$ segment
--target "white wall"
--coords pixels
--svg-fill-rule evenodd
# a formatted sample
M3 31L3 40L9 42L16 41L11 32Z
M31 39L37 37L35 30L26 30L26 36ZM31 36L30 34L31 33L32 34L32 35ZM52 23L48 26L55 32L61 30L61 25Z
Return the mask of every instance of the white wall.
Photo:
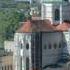
M62 19L62 13L61 8L62 7L61 4L59 3L54 4L50 3L44 3L43 2L42 7L41 13L42 19L48 19L52 22L50 23L61 23L62 21L61 17ZM59 9L60 13L61 11L60 16L60 20L58 21L57 21L53 18L55 18L55 9ZM60 7L60 6L61 6L61 7Z
M21 62L20 61L21 61L21 59L20 58L22 57L22 68L23 70L26 70L26 57L29 57L30 60L29 60L30 62L29 63L30 63L30 65L31 65L31 49L30 49L31 48L31 34L30 33L17 33L15 34L14 39L16 45L15 45L14 57L13 58L14 58L14 65L15 65L15 70L20 70L21 69ZM29 49L28 50L26 49L26 44L29 43ZM22 49L21 49L21 44L22 44ZM20 65L18 66L18 65ZM22 51L21 51L22 50ZM31 67L31 66L30 67Z
M65 48L63 48L65 53L69 53L70 55L70 33L68 32L63 32L63 37L64 35L63 41L67 43L65 44L67 44Z
M14 41L4 41L4 47L5 51L9 52L13 52L14 50L15 45L13 44L15 44Z
M70 20L70 8L69 10L70 6L70 3L66 2L68 3L63 2L63 4L58 3L54 4L50 3L42 3L41 10L41 15L42 19L48 19L53 23L62 23L63 20ZM55 14L55 9L59 9L60 11L60 20L58 21L54 20ZM57 14L58 14L58 13L57 12Z
M49 19L52 23L52 16L53 18L52 13L52 4L42 4L42 8L41 13L42 19Z

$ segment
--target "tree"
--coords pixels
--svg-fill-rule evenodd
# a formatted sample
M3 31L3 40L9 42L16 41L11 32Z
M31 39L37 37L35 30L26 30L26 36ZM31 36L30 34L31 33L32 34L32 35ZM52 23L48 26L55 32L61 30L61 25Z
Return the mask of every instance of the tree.
M14 34L16 30L19 28L19 26L20 25L19 22L21 22L24 21L26 18L30 17L30 15L28 11L29 10L29 6L27 4L29 4L27 3L27 4L22 4L23 5L23 7L21 7L21 4L17 6L17 3L15 8L0 8L0 45L2 47L4 44L3 44L4 43L4 40L12 40L13 39ZM8 5L8 3L7 2L3 2ZM26 7L25 5L27 5ZM7 0L4 1L7 1ZM26 15L26 14L28 14ZM9 1L9 0L8 1Z
M18 13L17 12L15 9L4 9L0 10L0 44L1 42L0 46L2 44L3 44L4 40L9 40L14 37L13 36L13 35L16 30L19 26L20 16L21 12L20 14ZM23 17L24 17L24 16L23 15ZM3 46L3 45L2 45L2 46Z

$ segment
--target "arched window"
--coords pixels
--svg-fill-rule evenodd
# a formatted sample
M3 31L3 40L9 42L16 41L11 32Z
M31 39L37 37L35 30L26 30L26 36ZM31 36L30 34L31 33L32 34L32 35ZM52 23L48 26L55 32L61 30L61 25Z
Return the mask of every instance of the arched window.
M58 21L60 20L60 10L59 9L55 9L55 20Z
M27 51L29 48L29 44L27 42L26 47Z

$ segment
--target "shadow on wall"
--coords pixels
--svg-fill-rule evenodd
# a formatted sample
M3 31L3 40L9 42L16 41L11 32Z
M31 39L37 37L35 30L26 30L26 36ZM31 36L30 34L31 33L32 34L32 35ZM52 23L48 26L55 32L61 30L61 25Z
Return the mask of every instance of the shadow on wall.
M57 64L63 64L61 65L65 64L70 61L70 57L69 50L69 46L64 33L62 33L62 47L61 51L60 58L57 62Z
M65 64L67 64L70 60L69 48L67 40L65 34L67 33L62 33L61 31L62 37L62 39L60 45L59 43L60 48L60 52L58 56L59 56L58 61L54 64L44 66L43 69L52 68L63 68Z

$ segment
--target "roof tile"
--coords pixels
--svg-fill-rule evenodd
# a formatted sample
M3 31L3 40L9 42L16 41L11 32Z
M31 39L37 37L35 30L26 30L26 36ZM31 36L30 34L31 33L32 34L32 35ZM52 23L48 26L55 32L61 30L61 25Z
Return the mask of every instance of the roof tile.
M18 33L29 32L39 32L43 31L41 32L54 31L68 31L68 30L70 27L70 23L64 22L63 23L56 26L52 25L50 21L46 20L32 20L30 21L29 19L28 21L23 23L23 24L17 31Z

